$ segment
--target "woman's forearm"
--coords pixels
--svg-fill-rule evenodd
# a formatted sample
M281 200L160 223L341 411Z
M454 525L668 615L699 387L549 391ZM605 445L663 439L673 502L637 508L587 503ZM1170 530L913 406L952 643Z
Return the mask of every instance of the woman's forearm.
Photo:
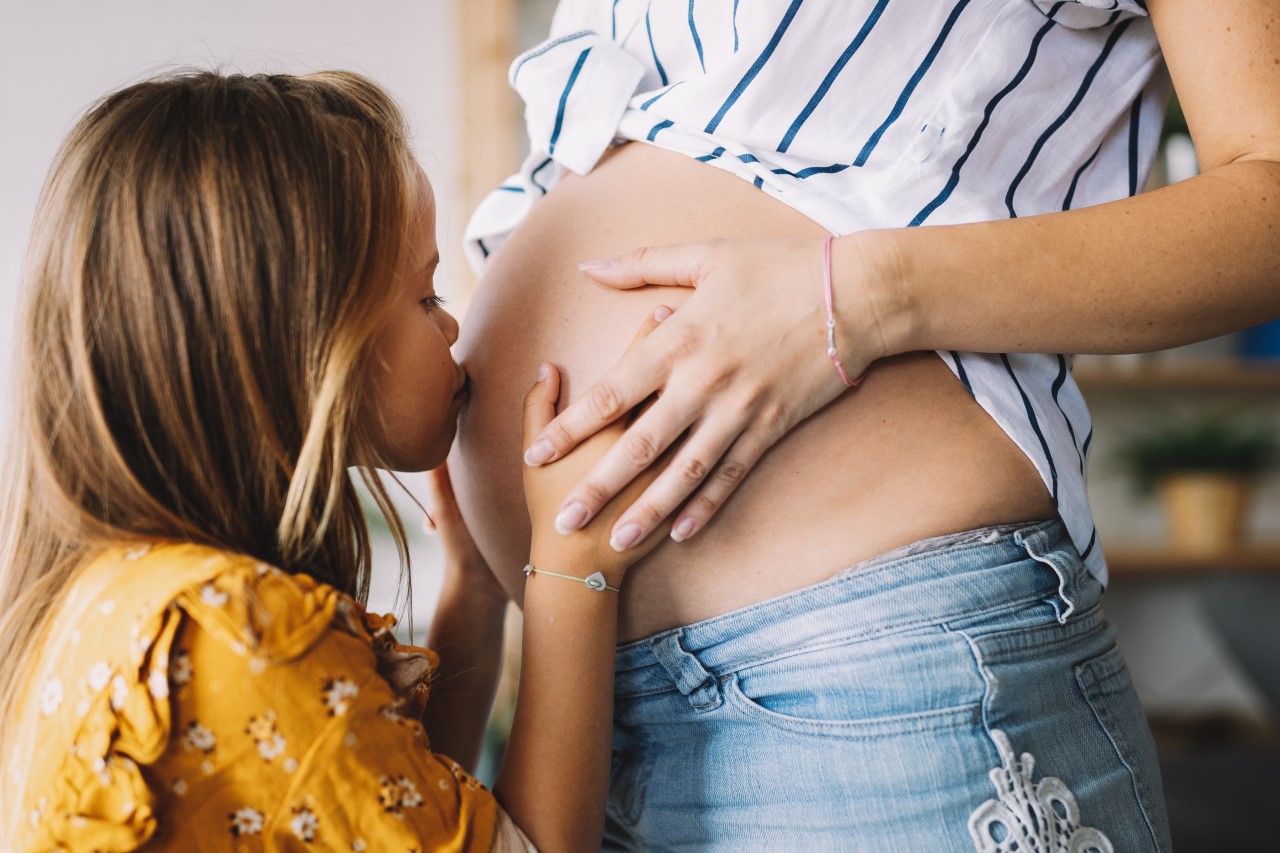
M1280 316L1280 162L1242 160L1215 168L1195 178L1131 198L1078 210L1001 221L853 234L835 242L833 267L842 329L866 329L865 312L870 297L887 353L934 349L992 352L1118 353L1151 351L1206 339Z

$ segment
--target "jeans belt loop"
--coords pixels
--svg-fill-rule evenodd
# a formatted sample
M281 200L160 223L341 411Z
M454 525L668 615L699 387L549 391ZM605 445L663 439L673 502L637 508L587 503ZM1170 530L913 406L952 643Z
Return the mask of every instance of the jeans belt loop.
M680 641L683 632L672 632L658 639L652 647L655 657L671 677L676 686L689 700L692 707L699 712L713 710L721 705L723 700L718 679L704 667L696 656L683 648Z
M1052 601L1057 613L1057 621L1064 625L1075 612L1078 595L1079 574L1070 563L1069 556L1060 550L1054 550L1049 547L1049 530L1054 529L1057 525L1048 525L1026 530L1020 530L1015 535L1016 540L1024 547L1030 557L1050 567L1054 572L1058 580L1058 595Z

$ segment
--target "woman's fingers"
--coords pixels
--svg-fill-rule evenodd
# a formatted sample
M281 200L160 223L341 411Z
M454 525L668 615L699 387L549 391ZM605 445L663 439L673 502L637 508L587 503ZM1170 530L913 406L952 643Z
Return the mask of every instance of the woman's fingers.
M704 528L710 519L724 504L764 454L777 441L753 432L743 434L716 466L711 475L700 490L688 502L672 526L671 537L678 542L685 541Z
M668 394L662 396L637 418L581 481L564 497L555 521L556 529L563 534L585 526L616 495L641 473L654 464L664 452L697 417L698 401ZM660 519L655 519L647 528L651 531Z
M697 287L707 270L718 240L704 243L641 248L612 259L598 259L581 264L579 268L600 283L621 289L627 289L652 284Z
M584 440L620 418L642 402L664 384L669 372L669 362L657 340L649 338L654 329L673 314L668 306L658 306L646 319L632 340L622 358L594 383L584 396L574 402L535 433L524 432L525 465L537 466L563 457Z
M540 365L536 381L526 396L524 403L523 424L523 433L526 446L555 418L555 406L559 393L559 372L553 365L544 362Z
M642 540L671 516L689 496L707 480L708 475L721 470L721 466L730 461L721 459L735 444L740 428L730 418L717 421L705 421L697 426L682 443L665 469L632 505L625 509L613 526L610 543L615 549L621 551ZM732 470L739 472L739 476L745 472L741 463L734 461ZM683 533L676 537L677 541L688 537ZM713 508L706 516L715 513Z

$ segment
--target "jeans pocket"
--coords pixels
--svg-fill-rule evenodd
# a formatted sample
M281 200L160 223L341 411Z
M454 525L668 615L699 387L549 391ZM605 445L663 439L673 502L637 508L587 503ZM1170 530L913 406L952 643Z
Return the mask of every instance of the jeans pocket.
M866 640L835 642L795 651L787 656L744 665L720 684L731 710L751 720L794 733L835 737L859 738L978 724L985 685L972 664L972 655L966 639L938 628L927 628Z
M620 745L615 744L612 754L607 810L610 816L629 829L637 824L642 813L647 789L649 763L646 759L645 750L637 744Z
M1152 843L1156 850L1169 850L1170 844L1157 758L1152 738L1119 648L1113 645L1108 651L1075 666L1075 676L1081 692L1119 759L1127 770Z

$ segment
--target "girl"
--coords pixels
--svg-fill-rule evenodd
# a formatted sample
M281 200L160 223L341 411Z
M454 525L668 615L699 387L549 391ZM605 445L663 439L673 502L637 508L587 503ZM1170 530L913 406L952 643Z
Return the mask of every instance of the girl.
M439 750L473 761L491 698L504 598L462 527L443 468L434 477L437 522L452 552L433 640L445 645L444 658L393 642L390 619L363 611L369 580L369 538L348 466L355 466L389 522L404 561L405 534L372 467L414 472L442 465L468 392L465 375L449 354L459 329L433 291L435 211L431 188L408 150L402 117L385 92L357 74L330 71L301 77L186 74L141 83L107 97L76 125L57 158L38 209L30 252L10 490L3 530L0 654L0 720L5 850L240 849L427 850L589 849L601 835L618 587L638 550L622 558L607 547L607 525L565 540L551 532L550 512L600 449L531 476L527 485L533 523L524 678L510 748L493 796ZM523 409L531 434L551 421L559 373L543 364ZM424 706L433 669L448 700ZM642 337L669 312L660 310L640 329Z

